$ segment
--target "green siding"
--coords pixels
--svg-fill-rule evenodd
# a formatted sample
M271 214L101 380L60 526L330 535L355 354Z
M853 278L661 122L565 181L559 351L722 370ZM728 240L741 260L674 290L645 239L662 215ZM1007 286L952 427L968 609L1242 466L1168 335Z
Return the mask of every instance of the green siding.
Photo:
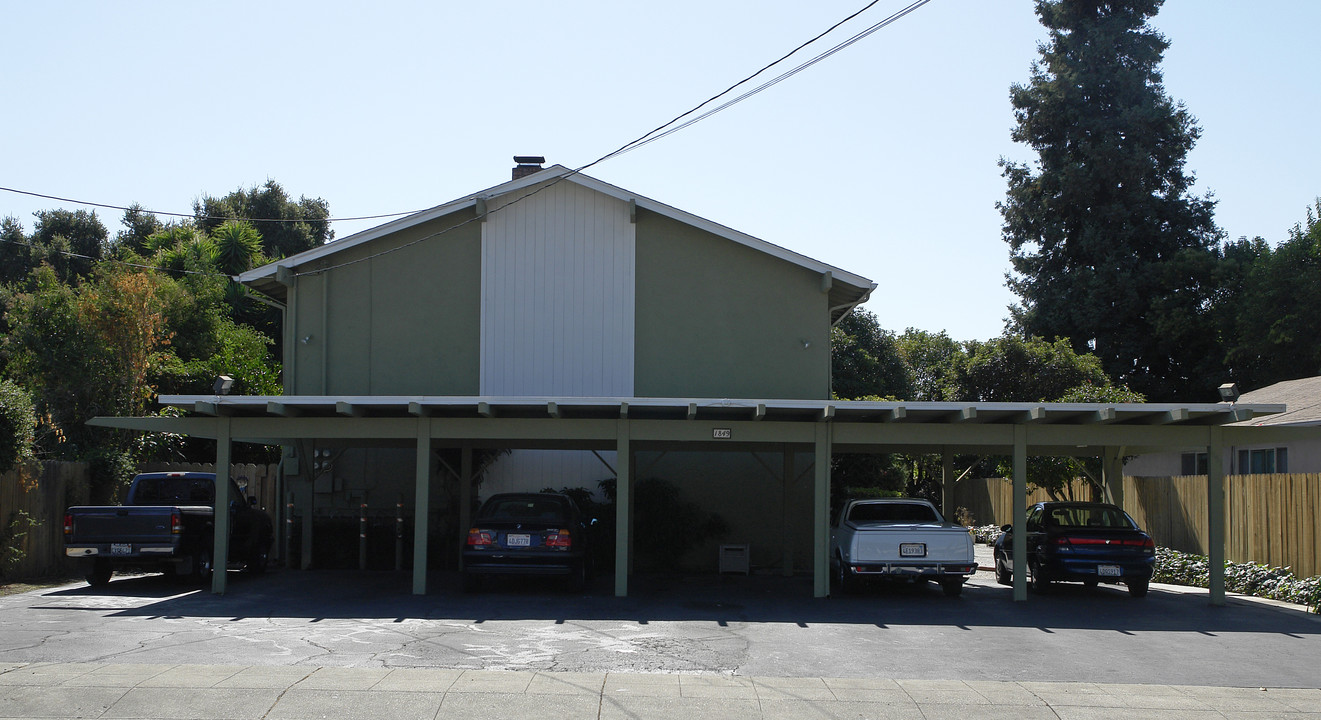
M639 397L704 397L813 399L829 399L829 309L820 274L654 213L639 213L637 232L635 390Z
M336 254L322 262L335 267L322 274L298 276L292 308L296 316L294 392L306 394L369 395L475 395L479 392L480 282L481 225L473 222L439 236L408 244L472 217L472 211L463 211ZM301 274L315 268L305 266L298 269ZM307 344L300 340L312 334Z

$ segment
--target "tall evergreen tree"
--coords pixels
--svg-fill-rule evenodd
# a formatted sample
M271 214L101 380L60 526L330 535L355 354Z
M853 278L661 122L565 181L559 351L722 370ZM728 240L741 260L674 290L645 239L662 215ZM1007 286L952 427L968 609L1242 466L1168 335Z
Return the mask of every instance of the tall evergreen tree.
M1021 299L1012 316L1025 334L1048 339L1067 337L1076 351L1096 353L1110 376L1155 400L1214 400L1214 387L1223 381L1222 358L1209 314L1220 234L1213 222L1213 199L1189 195L1194 177L1185 171L1185 159L1201 132L1192 116L1166 95L1158 65L1169 42L1147 25L1163 0L1037 0L1036 12L1049 33L1028 83L1012 86L1011 97L1017 123L1011 137L1032 147L1039 156L1033 166L1001 160L1009 191L1000 208L1013 269L1007 284Z

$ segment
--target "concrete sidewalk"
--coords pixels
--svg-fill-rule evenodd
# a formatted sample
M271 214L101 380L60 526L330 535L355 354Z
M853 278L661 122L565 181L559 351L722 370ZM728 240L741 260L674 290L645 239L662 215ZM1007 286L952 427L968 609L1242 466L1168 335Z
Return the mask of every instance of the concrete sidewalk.
M58 718L287 719L388 717L408 720L457 717L522 718L680 718L687 720L738 718L876 718L986 720L1006 719L1175 718L1321 718L1321 689L1277 689L1071 683L748 677L715 675L523 672L434 669L40 663L0 665L0 718Z

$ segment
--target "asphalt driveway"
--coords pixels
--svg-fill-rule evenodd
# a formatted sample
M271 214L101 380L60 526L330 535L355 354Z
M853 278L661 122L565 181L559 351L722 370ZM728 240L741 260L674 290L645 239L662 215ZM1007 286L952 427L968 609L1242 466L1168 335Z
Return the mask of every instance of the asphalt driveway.
M569 594L552 584L506 584L474 596L460 593L456 574L432 577L433 595L413 597L407 573L273 571L261 577L234 573L226 596L172 584L160 576L119 577L97 591L82 583L0 598L0 663L54 662L192 664L604 672L714 673L749 676L1126 683L1247 687L1317 687L1321 656L1321 616L1233 597L1227 607L1211 607L1205 591L1155 585L1147 599L1133 599L1120 587L1059 586L1050 594L1016 604L989 572L979 572L960 598L945 598L936 586L872 589L859 595L813 600L809 579L763 576L639 577L628 599L610 596L611 577L601 578L589 594Z

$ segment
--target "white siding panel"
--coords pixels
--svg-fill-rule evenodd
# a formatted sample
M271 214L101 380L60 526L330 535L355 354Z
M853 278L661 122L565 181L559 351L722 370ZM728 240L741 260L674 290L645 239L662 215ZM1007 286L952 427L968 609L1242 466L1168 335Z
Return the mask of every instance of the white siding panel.
M635 225L630 222L627 203L572 183L561 182L513 204L492 202L492 211L482 229L482 281L481 394L499 396L622 397L633 395Z

